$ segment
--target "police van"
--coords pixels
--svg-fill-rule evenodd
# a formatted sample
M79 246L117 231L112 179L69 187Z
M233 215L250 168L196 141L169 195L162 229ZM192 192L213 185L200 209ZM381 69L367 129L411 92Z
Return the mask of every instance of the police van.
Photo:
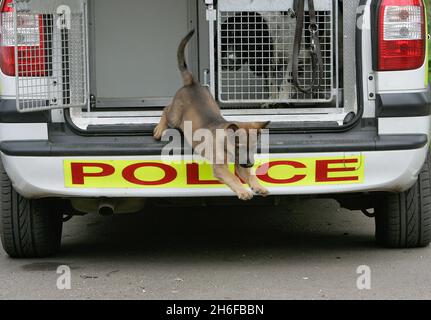
M73 216L89 213L111 214L139 212L144 208L145 200L157 198L196 198L209 199L235 196L230 190L215 179L208 163L192 160L166 161L160 157L167 141L156 141L151 134L181 83L176 64L176 52L179 41L193 28L197 31L188 48L189 66L198 81L209 89L219 104L224 117L231 121L271 121L267 155L257 154L255 169L260 182L269 189L271 197L310 196L334 198L345 208L362 211L375 219L377 243L385 247L410 248L427 246L431 240L431 180L429 150L431 102L428 78L426 0L125 0L2 0L1 4L0 43L0 147L1 157L0 230L4 250L13 258L43 257L54 254L60 249L62 224Z

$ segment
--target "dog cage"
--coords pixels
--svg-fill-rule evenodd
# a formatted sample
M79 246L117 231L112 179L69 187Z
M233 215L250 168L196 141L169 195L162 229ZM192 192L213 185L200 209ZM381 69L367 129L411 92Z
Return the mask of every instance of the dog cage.
M3 28L2 37L3 46L8 46L14 50L17 105L18 111L23 112L69 107L86 107L88 98L86 24L86 15L85 0L34 0L30 1L14 0L12 4L14 11L2 13Z
M297 0L183 0L175 3L176 11L168 10L172 5L171 1L165 0L153 5L146 19L139 19L140 13L149 3L136 0L127 0L134 13L116 17L123 4L113 0L13 0L13 6L17 9L2 14L2 45L14 49L17 93L17 109L22 112L69 107L80 111L78 117L98 117L100 109L105 119L110 111L113 117L128 116L128 123L136 114L152 118L144 121L157 121L160 109L168 103L180 85L178 72L175 65L175 52L179 40L190 28L198 28L198 34L189 45L189 64L197 79L208 85L223 109L232 114L254 114L258 108L261 114L320 114L325 113L340 114L336 121L357 108L355 43L356 17L359 0L340 1L330 0L314 0L323 61L323 76L320 80L320 86L307 93L300 92L292 83L292 51L296 24L295 9ZM307 87L312 78L312 70L309 58L311 39L309 28L310 20L306 4L299 63L299 82ZM156 29L159 41L146 45ZM113 32L109 27L113 17L120 19ZM342 21L338 12L343 12Z
M218 0L213 13L209 15L210 24L214 23L216 29L213 33L210 27L210 37L217 37L209 43L217 43L215 52L211 54L213 73L212 90L222 104L248 105L253 104L299 104L322 103L338 103L338 77L337 73L338 53L338 1L328 0L315 1L316 14L320 44L323 61L323 73L319 81L319 86L313 88L311 92L305 93L300 90L293 84L292 67L292 60L295 35L296 20L296 0L262 0L258 1L240 0ZM309 55L311 44L310 19L307 1L306 0L305 16L303 24L302 41L299 58L298 75L299 83L308 87L313 81L313 66Z

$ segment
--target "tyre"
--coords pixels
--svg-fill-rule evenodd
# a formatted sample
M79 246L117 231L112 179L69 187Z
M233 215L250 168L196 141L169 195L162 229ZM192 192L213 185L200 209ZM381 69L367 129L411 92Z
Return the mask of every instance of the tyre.
M53 255L59 251L61 242L62 224L62 217L49 200L30 200L23 197L14 190L11 182L0 162L0 231L2 244L4 249L9 256L13 258L41 258Z
M430 157L428 156L426 162L419 175L417 183L410 190L396 194L386 194L379 198L375 209L376 231L376 239L378 244L385 247L394 248L416 248L425 247L429 245L431 241L431 168Z

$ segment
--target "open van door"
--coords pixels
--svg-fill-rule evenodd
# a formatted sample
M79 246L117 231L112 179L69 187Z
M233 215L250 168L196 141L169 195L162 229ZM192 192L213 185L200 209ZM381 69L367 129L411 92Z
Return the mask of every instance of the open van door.
M86 0L24 0L10 0L8 5L3 8L3 51L6 48L13 64L10 76L15 76L16 82L17 108L19 112L30 112L60 108L77 107L86 107L88 100L88 71L87 46Z

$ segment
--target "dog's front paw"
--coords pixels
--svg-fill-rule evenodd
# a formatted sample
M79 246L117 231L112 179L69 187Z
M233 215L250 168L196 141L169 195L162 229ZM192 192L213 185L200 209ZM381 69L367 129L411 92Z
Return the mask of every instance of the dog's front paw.
M154 139L159 140L161 140L162 137L165 130L166 130L165 126L163 126L159 124L160 125L157 125L153 132L153 135Z
M257 195L264 197L268 196L269 194L269 190L265 188L262 186L259 185L257 186L252 187L253 192Z
M237 194L238 198L243 201L248 201L252 199L254 195L253 194L253 193L247 190L242 190L244 191L239 191Z

